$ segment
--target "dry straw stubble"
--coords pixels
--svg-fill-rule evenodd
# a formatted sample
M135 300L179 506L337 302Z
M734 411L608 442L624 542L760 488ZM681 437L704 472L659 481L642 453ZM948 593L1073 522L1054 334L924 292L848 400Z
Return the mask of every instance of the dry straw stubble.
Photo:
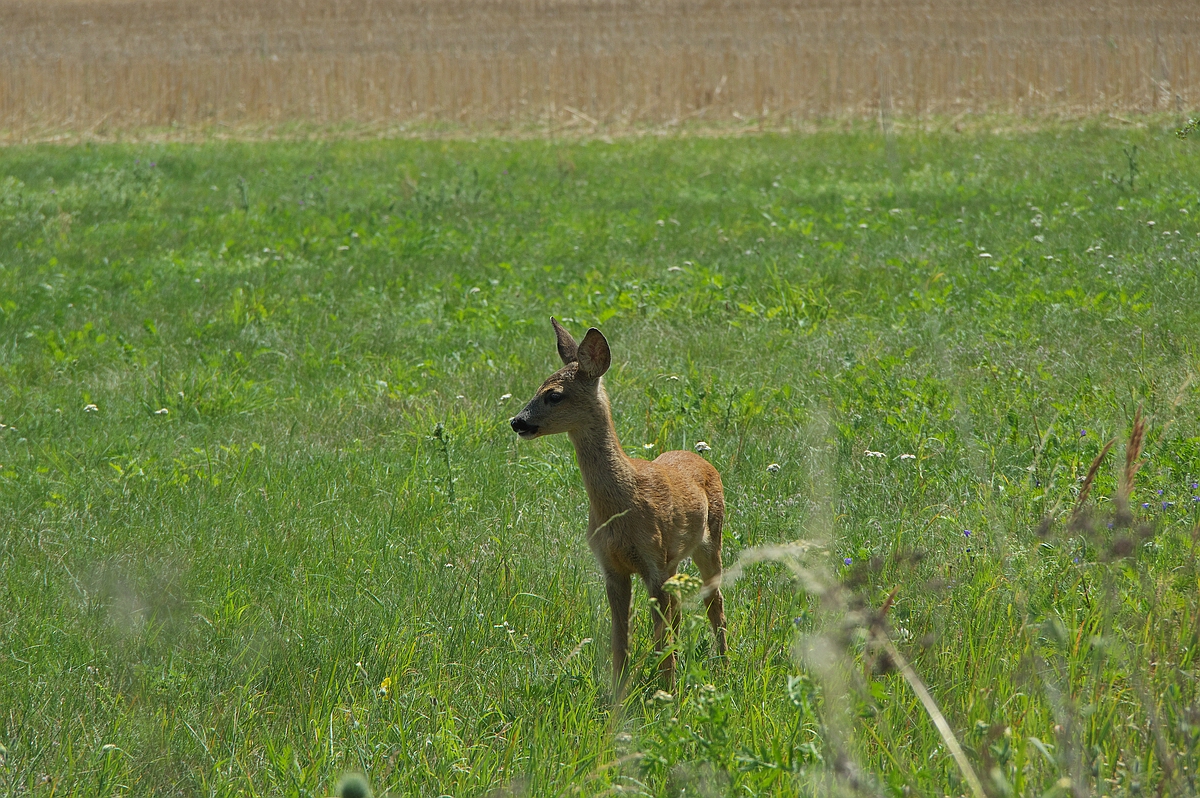
M754 0L514 0L422 2L415 0L263 0L259 2L156 0L8 0L0 27L0 131L98 130L142 127L344 122L591 126L757 118L775 121L887 114L910 116L975 112L1076 114L1182 110L1200 98L1200 7L1186 0L1149 4L1134 2L861 2Z

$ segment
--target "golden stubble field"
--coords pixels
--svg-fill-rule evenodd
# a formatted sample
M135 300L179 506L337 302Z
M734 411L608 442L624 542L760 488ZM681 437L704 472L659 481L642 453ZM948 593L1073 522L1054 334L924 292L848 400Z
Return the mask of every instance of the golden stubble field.
M136 128L355 123L578 127L764 120L777 122L865 116L906 117L993 113L1037 116L1191 111L1200 100L1200 4L1192 0L1064 0L1060 2L929 2L806 0L258 0L0 0L0 130L9 136L34 131L98 132Z

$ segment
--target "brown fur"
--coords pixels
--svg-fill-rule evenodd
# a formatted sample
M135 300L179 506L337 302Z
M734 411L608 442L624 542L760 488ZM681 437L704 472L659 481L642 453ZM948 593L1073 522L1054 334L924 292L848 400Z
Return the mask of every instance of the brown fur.
M676 598L663 587L685 558L692 557L702 575L707 611L721 656L726 653L725 618L721 590L721 533L725 512L722 481L716 469L699 455L685 451L666 451L652 462L628 457L620 446L613 424L608 399L600 378L608 368L611 357L607 341L597 329L591 328L579 344L552 318L563 367L548 378L523 410L509 422L525 440L565 432L574 446L589 499L588 542L603 571L612 615L613 679L619 695L627 666L631 576L640 576L657 605L654 629L656 646L662 651L668 622L676 630L680 619ZM666 654L661 667L669 682L674 680L674 654Z

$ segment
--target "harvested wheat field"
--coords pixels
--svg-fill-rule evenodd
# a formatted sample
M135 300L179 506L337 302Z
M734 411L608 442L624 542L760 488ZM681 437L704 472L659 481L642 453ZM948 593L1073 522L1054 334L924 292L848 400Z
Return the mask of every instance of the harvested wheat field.
M529 0L422 2L411 0L266 0L260 2L153 0L27 0L0 4L0 130L15 133L50 130L98 131L148 127L331 123L601 126L747 119L784 121L881 115L911 116L986 113L1045 115L1185 111L1200 99L1200 6L1190 0L1156 3L1124 2L837 2L830 0L663 1Z

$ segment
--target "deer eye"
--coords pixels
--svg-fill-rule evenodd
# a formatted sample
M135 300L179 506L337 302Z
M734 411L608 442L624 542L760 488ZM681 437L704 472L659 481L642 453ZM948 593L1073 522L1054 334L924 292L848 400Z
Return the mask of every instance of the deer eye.
M545 396L545 401L549 404L556 404L560 402L565 398L565 394L562 392L548 392Z

